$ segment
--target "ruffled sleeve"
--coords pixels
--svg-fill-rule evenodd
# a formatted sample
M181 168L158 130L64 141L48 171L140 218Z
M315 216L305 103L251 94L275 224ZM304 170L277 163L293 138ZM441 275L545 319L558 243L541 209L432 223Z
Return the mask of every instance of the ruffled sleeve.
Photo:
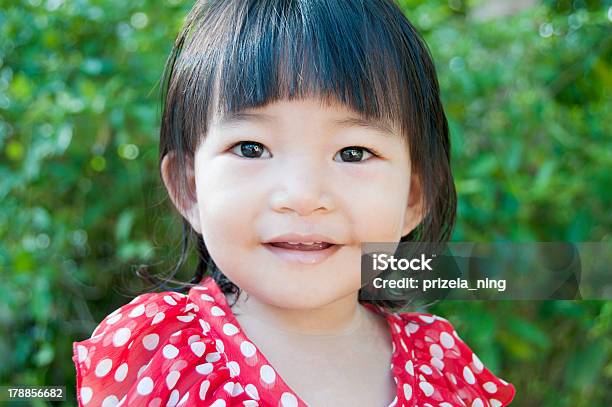
M451 323L443 318L430 313L399 313L404 325L400 346L405 357L404 363L401 367L406 378L403 395L407 405L428 405L422 403L428 403L445 407L459 406L480 407L500 407L509 405L515 395L515 389L513 385L494 375L458 335Z
M235 401L242 405L254 405L239 384L231 378L237 375L223 350L223 343L210 334L210 325L199 315L199 305L185 295L172 292L143 294L107 316L94 331L92 337L83 341L73 343L73 359L77 374L77 397L79 406L146 406L150 407L191 405L206 406L219 406L234 405Z

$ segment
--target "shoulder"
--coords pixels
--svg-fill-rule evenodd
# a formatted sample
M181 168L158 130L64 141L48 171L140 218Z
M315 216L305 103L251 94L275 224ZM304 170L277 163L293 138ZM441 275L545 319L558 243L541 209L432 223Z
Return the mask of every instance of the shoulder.
M200 305L189 296L173 292L143 294L108 315L97 327L90 338L73 344L73 359L77 374L77 397L80 405L133 405L158 399L176 404L188 391L185 378L199 372L200 381L206 378L206 373L218 372L225 367L218 343L210 333L211 328L200 310ZM159 387L158 382L164 383Z
M431 397L434 392L447 393L448 402L457 397L455 401L470 406L486 406L499 407L508 405L515 397L515 389L513 385L496 376L487 368L476 354L460 337L452 324L447 319L430 313L410 312L392 314L399 327L400 348L402 348L407 372L415 381L415 386L423 397Z

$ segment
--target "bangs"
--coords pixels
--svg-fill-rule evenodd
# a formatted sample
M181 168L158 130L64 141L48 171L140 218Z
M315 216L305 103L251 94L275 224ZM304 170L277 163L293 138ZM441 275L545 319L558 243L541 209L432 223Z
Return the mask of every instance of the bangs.
M415 120L420 117L416 101L423 101L422 78L426 69L421 64L422 57L414 57L425 51L420 43L409 34L413 29L389 3L378 1L249 0L237 2L211 2L193 9L171 55L172 61L168 87L167 105L173 106L174 123L182 123L190 141L189 150L195 149L199 136L206 133L206 126L213 115L223 116L250 108L257 108L279 100L316 98L328 103L340 103L367 120L390 123L404 134L415 134Z

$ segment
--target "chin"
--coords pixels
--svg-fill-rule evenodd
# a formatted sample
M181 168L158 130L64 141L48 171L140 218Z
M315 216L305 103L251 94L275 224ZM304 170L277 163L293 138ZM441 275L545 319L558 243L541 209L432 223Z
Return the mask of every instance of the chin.
M343 298L353 293L357 294L358 288L352 289L349 285L343 289L328 290L310 289L303 287L298 288L294 290L288 289L267 293L266 298L259 299L280 308L291 309L311 309L323 307L327 305Z

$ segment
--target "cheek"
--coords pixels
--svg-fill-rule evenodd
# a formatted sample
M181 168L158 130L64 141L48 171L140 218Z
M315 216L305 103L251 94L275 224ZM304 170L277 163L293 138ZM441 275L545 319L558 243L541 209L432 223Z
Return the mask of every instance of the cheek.
M386 167L376 171L368 171L362 168L353 175L358 175L351 180L343 180L343 187L347 192L344 196L344 205L348 208L355 233L361 242L390 241L399 240L407 204L409 185L409 175L396 168Z
M220 223L228 222L230 226L248 216L248 211L253 209L253 203L258 199L257 194L261 190L253 180L253 174L249 174L235 164L231 165L227 158L220 157L207 160L202 159L202 164L196 167L196 180L197 194L200 211L203 222Z
M196 185L200 219L202 227L202 234L210 253L215 257L234 257L241 246L234 243L243 240L252 234L245 233L245 228L249 227L256 214L258 207L257 203L260 199L258 193L259 189L255 183L247 182L248 177L236 177L235 172L225 170L223 165L216 164L199 167L196 176Z

